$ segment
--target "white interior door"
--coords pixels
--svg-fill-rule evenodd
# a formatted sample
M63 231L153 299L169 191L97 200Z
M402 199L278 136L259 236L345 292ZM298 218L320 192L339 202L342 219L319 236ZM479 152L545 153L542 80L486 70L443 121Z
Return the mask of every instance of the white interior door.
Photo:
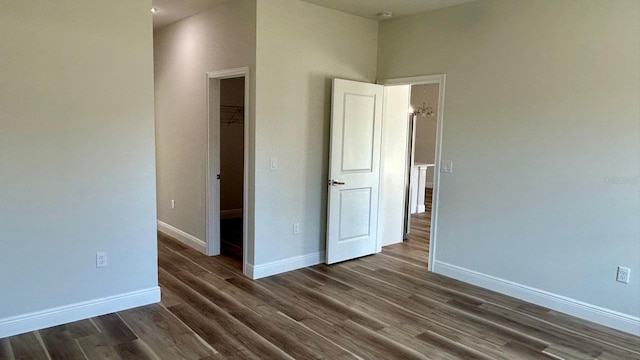
M377 249L377 230L380 174L381 136L383 97L383 86L338 79L333 79L333 85L328 202L327 263L334 263L375 253Z

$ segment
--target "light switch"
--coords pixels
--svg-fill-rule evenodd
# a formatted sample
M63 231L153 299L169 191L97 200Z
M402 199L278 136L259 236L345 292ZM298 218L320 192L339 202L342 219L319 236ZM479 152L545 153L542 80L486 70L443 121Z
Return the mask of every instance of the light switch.
M271 171L275 171L278 170L278 159L276 158L271 158L270 161L270 169Z
M453 171L453 165L451 160L442 160L441 165L441 169L439 170L443 173L452 173Z

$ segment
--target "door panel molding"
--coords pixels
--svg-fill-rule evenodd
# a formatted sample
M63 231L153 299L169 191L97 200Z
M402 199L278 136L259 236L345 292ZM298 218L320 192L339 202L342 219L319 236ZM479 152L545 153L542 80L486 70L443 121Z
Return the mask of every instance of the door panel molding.
M339 210L340 216L339 235L337 240L338 244L370 236L371 234L371 221L372 189L370 188L358 188L346 190L340 190L340 201ZM357 199L361 201L352 201L355 199L347 199L358 208L359 204L361 208L344 209L346 204L345 198L362 195L367 199ZM359 224L358 229L348 228L354 224ZM342 214L346 214L350 218L346 218ZM361 227L363 231L358 231ZM361 207L364 203L364 208ZM355 216L359 218L352 218Z
M350 172L373 172L375 137L375 109L376 97L371 95L366 95L350 93L345 93L344 99L343 118L353 118L360 121L342 121L343 128L341 169L343 173ZM356 130L363 121L371 124L370 128L364 127L365 133L361 131L357 134L351 134L351 130ZM361 155L360 159L354 158L358 154L358 150L367 151ZM356 104L360 100L369 100L373 102L368 104L364 103ZM348 144L344 139L351 140L356 144ZM353 99L353 101L348 100Z

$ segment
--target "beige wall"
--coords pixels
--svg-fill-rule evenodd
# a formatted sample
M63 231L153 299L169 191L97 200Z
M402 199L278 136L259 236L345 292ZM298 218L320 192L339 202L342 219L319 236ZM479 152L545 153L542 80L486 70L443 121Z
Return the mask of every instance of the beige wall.
M415 139L415 145L414 154L416 162L431 164L435 163L435 149L439 92L439 84L422 84L420 85L415 85L411 87L411 106L416 110L425 103L427 107L431 107L436 116L430 117L425 117L419 116L416 118ZM427 184L433 184L433 175L434 168L430 167L427 171Z
M242 209L243 205L243 177L244 169L243 165L244 137L244 126L242 121L234 122L239 119L242 120L242 115L239 113L232 115L234 118L232 123L224 120L231 120L226 114L221 114L220 137L220 165L221 169L220 192L220 207L221 211L225 211ZM233 78L220 80L220 104L231 106L244 106L244 99L245 83L244 78Z
M0 4L0 140L0 227L0 338L26 323L42 327L96 314L100 310L115 311L114 304L103 300L140 291L154 291L158 302L156 235L152 44L150 1L113 0L108 2L92 0L27 1L3 0ZM108 252L109 267L96 269L96 254L99 250ZM5 318L24 315L40 311L36 316L20 317L13 322L4 322ZM127 299L129 306L135 305L140 296L134 295ZM70 307L65 311L47 312L55 307ZM79 308L72 306L88 302Z
M637 275L628 286L615 281L617 265L629 266L634 274L640 273L640 155L640 5L637 0L625 1L519 0L501 1L482 0L416 16L381 23L378 76L384 78L447 73L443 158L454 161L454 173L441 175L441 200L438 224L437 261L570 298L637 318L640 314L640 288Z
M193 16L158 30L154 33L156 118L158 182L158 219L204 241L206 236L206 181L208 140L207 135L208 118L206 73L246 66L250 66L250 78L255 80L255 32L256 0L234 0L208 11ZM169 202L175 199L175 210L171 210ZM252 262L253 254L248 254L248 261ZM254 86L250 83L252 98ZM250 225L249 242L252 237ZM250 110L250 120L254 116Z
M255 193L256 265L300 256L317 254L325 249L326 208L331 79L335 77L372 82L376 79L377 22L295 0L262 0L257 2L257 81ZM269 171L270 158L278 158L279 171ZM301 234L293 234L292 228L294 221L301 224Z

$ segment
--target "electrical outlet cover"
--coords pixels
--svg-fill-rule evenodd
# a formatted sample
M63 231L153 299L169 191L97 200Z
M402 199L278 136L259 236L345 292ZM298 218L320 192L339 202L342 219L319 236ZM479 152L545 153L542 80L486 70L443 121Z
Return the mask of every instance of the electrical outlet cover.
M105 267L108 265L108 260L107 253L105 252L100 252L96 253L96 268Z
M623 283L628 284L630 279L630 273L631 269L629 268L619 266L617 271L617 275L616 280Z

